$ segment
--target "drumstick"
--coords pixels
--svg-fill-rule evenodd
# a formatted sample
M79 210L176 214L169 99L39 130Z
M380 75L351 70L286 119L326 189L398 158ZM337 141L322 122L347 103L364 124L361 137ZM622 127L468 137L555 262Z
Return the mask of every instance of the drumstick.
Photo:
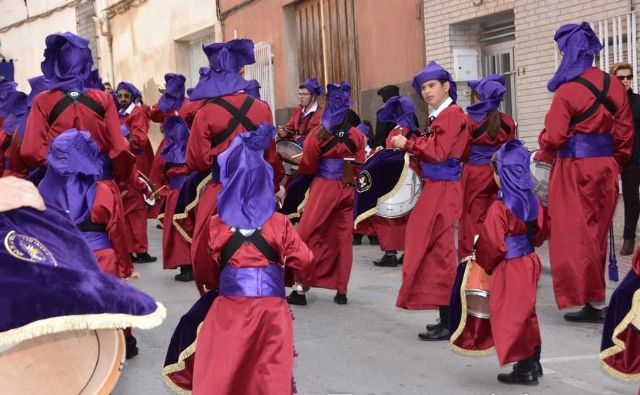
M162 186L156 190L151 194L150 198L155 196L156 195L162 190L168 186L169 185L164 185Z

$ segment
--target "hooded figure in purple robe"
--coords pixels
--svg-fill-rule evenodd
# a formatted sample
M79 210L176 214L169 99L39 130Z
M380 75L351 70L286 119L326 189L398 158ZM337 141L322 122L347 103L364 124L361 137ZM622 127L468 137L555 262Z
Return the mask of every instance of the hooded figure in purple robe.
M31 88L30 92L27 99L27 104L29 108L31 108L33 101L38 94L44 91L49 89L48 82L44 76L40 75L40 76L33 77L28 79L28 82Z
M220 180L222 184L222 188L218 196L217 206L218 214L223 223L239 229L256 229L266 222L274 213L276 205L273 180L273 169L264 158L264 151L275 137L276 131L274 125L263 123L253 132L244 132L234 138L228 149L217 157L220 168Z
M21 140L24 138L25 125L29 109L27 103L27 96L25 93L18 91L14 91L9 94L4 104L4 110L7 114L1 126L8 135L13 135L17 132Z
M413 101L406 97L402 96L394 96L387 100L377 113L377 119L383 122L390 122L413 131L417 130L417 127L414 121L415 107Z
M92 252L79 230L72 223L64 209L48 205L44 212L29 208L22 208L0 213L0 239L5 240L0 250L0 275L2 282L0 289L0 345L13 344L40 336L74 330L91 330L134 327L146 329L159 326L167 314L165 308L148 295L134 288L111 274L101 272Z
M186 79L182 74L166 73L164 77L165 81L165 90L160 98L159 98L157 106L160 111L167 112L177 111L183 106L185 95L185 87Z
M126 81L123 81L118 84L116 89L115 91L116 93L121 90L125 90L129 92L131 94L131 98L133 103L141 103L142 101L142 96L141 92L136 86L131 83Z
M600 41L587 22L583 22L580 24L566 24L559 28L555 33L554 38L562 55L562 59L558 68L552 79L548 82L547 87L550 92L555 92L559 86L574 79L592 66L595 55L601 51L602 47Z
M450 97L453 101L455 103L457 99L457 86L450 73L435 61L432 61L427 64L425 68L413 78L412 85L418 96L422 98L422 85L426 82L432 80L438 80L442 82L448 81L450 85L449 94Z
M2 80L0 83L0 117L5 117L9 114L8 110L10 106L10 102L16 98L11 94L16 91L17 84L15 82L7 80Z
M309 91L311 95L318 96L323 96L325 92L322 86L319 82L316 77L311 77L302 83L301 86L308 90Z
M496 153L496 161L500 184L499 196L506 207L516 215L516 217L525 223L537 219L539 207L537 198L533 191L534 183L530 169L530 153L525 147L523 142L519 140L511 140L504 144Z
M48 35L45 40L46 48L44 52L44 56L45 60L41 63L41 69L45 77L49 82L49 89L58 89L63 91L84 92L85 88L85 83L91 73L93 62L88 40L69 32Z
M255 63L254 49L254 45L252 41L247 39L237 39L224 43L215 43L207 46L203 46L203 50L207 56L209 63L209 68L204 70L200 69L201 75L200 79L189 95L191 100L209 99L219 97L237 92L243 90L245 91L250 88L250 83L239 74L240 70L243 66Z
M163 126L165 143L161 152L161 157L165 162L175 164L182 164L186 163L186 148L190 130L182 118L178 116L170 116L163 122Z
M73 223L77 225L90 217L96 194L96 182L102 174L102 168L101 163L98 159L99 151L89 132L70 129L61 134L52 141L47 160L48 166L44 177L38 186L39 190L47 205L61 208L67 211Z
M105 87L99 74L99 73L98 69L94 69L90 74L88 79L85 82L85 87L88 88L99 89L97 90L105 91Z
M321 121L324 127L328 132L333 134L337 131L337 127L342 125L349 109L351 105L350 97L351 93L351 86L348 82L344 81L342 83L336 84L331 84L327 85L327 104L322 115Z
M497 74L493 74L478 80L473 80L468 82L469 87L478 94L480 100L474 104L467 107L467 112L474 121L479 122L486 118L488 114L498 109L506 91L505 86L505 81L503 76Z

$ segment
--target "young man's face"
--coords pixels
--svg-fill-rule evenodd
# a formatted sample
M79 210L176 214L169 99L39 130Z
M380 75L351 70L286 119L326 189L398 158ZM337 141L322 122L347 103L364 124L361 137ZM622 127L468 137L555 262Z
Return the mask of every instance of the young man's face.
M105 89L106 92L110 94L113 92L113 89L110 83L104 83Z
M627 69L619 69L615 74L616 78L618 78L623 84L626 90L627 90L631 89L631 85L633 80L633 75L631 70Z
M131 93L127 90L121 89L122 90L118 90L116 95L118 102L121 107L122 108L126 108L130 105L132 101L132 97Z
M308 89L304 88L300 88L298 93L299 97L299 101L301 106L306 107L310 106L313 102L313 98L314 98L311 94Z
M428 80L422 84L421 92L424 100L431 108L436 109L449 97L449 93L450 85L448 81L442 83L438 80Z

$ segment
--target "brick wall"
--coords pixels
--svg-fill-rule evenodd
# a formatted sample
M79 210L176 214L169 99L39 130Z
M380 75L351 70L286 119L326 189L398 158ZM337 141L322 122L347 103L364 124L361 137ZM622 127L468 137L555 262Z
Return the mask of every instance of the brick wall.
M547 82L555 72L553 34L564 23L598 20L607 17L624 14L630 11L630 2L626 0L540 0L536 1L518 0L486 0L479 6L473 6L470 0L452 0L446 3L433 0L425 0L425 51L427 60L436 60L446 67L452 68L452 49L461 43L473 47L476 41L468 41L475 33L456 24L467 22L472 26L476 19L513 10L515 26L515 65L519 72L516 78L517 117L520 135L531 147L535 147L538 135L543 126L544 116L549 105L552 95L546 88ZM635 5L640 4L640 0L633 0Z

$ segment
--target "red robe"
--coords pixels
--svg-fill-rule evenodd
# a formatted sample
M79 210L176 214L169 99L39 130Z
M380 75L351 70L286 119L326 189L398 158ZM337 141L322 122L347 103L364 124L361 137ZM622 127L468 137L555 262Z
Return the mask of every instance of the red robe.
M630 158L634 129L626 92L621 82L611 77L611 84L607 97L617 109L616 114L611 114L604 106L600 106L590 118L573 126L569 126L570 118L584 113L596 99L586 88L574 83L565 83L556 90L551 106L545 118L545 128L539 136L539 144L543 150L552 152L561 148L570 136L576 133L590 134L611 132L614 136L614 157L572 158L557 158L551 173L549 184L549 209L550 229L549 250L555 296L559 308L582 306L590 302L605 302L605 281L604 276L608 233L613 217L618 197L618 175L623 165ZM601 90L603 83L603 72L593 66L580 75Z
M221 107L214 104L204 104L206 100L191 102L185 110L187 116L186 120L192 118L191 131L187 147L186 162L190 169L197 171L205 171L210 170L213 162L217 156L226 150L234 137L245 131L242 124L238 125L233 133L222 143L212 148L212 139L225 131L232 117L228 112ZM217 196L222 186L219 182L209 181L201 193L196 211L196 216L191 250L192 264L196 267L200 265L206 265L209 260L207 223L210 217L216 213L216 202ZM272 123L272 114L268 105L262 101L256 99L246 117L257 126L262 123ZM265 159L270 163L274 170L274 185L278 185L284 174L284 169L275 148L275 140L265 152ZM247 96L243 91L222 97L235 107L240 108Z
M193 394L291 394L293 390L293 360L294 356L292 318L286 299L278 297L217 296L198 333L193 378ZM308 283L312 270L312 254L308 247L303 243L287 217L277 212L262 227L261 234L264 239L303 282ZM234 233L216 216L210 220L208 231L211 254L206 266L197 267L195 275L211 288L218 288L221 252ZM264 267L270 263L252 244L241 246L227 263L233 267Z
M463 200L462 213L458 229L458 259L460 260L472 254L474 236L479 233L480 228L488 209L497 197L498 188L494 180L491 164L468 164L469 152L462 157L465 163L462 175ZM515 138L516 128L515 122L508 114L500 113L501 119L508 127L508 131L500 130L493 141L486 131L477 137L473 137L475 131L485 122L475 122L470 116L468 121L470 138L470 144L497 147Z
M344 186L342 180L333 180L315 177L311 184L306 204L299 225L298 230L302 239L313 251L315 271L311 286L322 288L333 289L342 294L346 294L352 265L353 255L352 244L353 210L355 191L352 186ZM317 129L311 132L305 141L301 162L298 170L300 174L315 175L320 159L341 158L353 158L360 163L364 162L366 139L363 134L352 127L349 131L350 138L356 145L356 153L351 152L345 144L339 143L321 156L321 148L330 142L332 137L325 140L319 140L316 134Z
M404 262L402 272L402 283L395 306L410 310L423 310L449 305L450 294L455 278L457 261L455 252L454 225L461 215L462 199L462 189L459 181L446 181L423 178L423 189L409 217L406 227ZM419 137L414 140L408 140L404 149L421 161L439 163L451 158L461 158L468 144L467 118L460 107L451 104L437 116L430 126L432 133L429 137Z
M90 213L92 222L96 224L105 224L107 236L112 244L112 248L108 249L102 249L93 251L102 271L112 274L120 278L129 278L133 272L133 266L130 260L128 248L125 233L125 225L123 219L123 214L124 210L120 199L115 198L108 183L104 181L98 181L96 184L96 196Z
M303 140L306 138L310 131L314 130L321 122L323 110L318 107L316 111L309 113L303 117L302 114L303 107L299 106L294 109L293 113L285 126L286 129L293 132L288 134L285 138L295 140Z
M533 355L535 347L541 345L540 331L535 308L538 281L541 271L540 259L535 252L525 256L505 260L507 251L505 236L526 234L527 230L525 223L519 219L499 200L493 202L486 215L486 219L481 227L475 262L492 275L489 302L489 311L492 336L498 358L501 365L523 360ZM479 319L468 315L467 319ZM541 240L536 240L536 244L541 244Z
M180 195L180 189L168 189L169 192L166 199L163 220L162 253L163 251L163 269L174 269L182 265L187 265L191 263L190 248L192 242L178 231L173 222L174 215L177 201ZM185 165L172 167L165 170L164 183L163 185L167 185L169 178L187 175L192 171Z

